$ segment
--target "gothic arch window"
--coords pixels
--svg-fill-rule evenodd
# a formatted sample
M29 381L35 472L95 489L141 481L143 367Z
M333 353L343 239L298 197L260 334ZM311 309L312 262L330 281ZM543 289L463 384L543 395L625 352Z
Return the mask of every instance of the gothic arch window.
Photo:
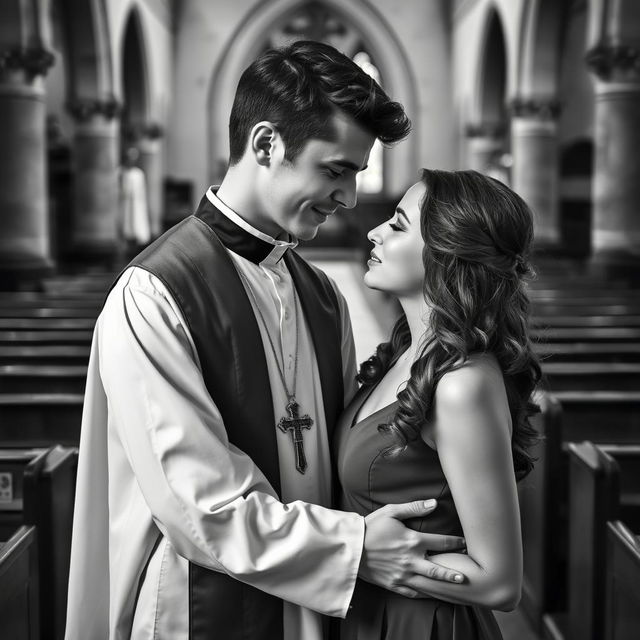
M373 194L380 193L383 189L383 146L377 138L370 153L367 169L357 176L357 187L359 192L365 194ZM353 60L359 66L380 85L382 85L380 74L378 69L373 62L370 55L366 51L362 50L353 56Z
M135 143L142 133L148 117L148 98L147 75L143 33L140 17L138 11L134 9L129 15L124 32L122 56L122 95L123 99L122 112L122 128L121 132L127 144Z
M298 40L314 40L324 42L331 45L349 57L382 86L381 74L365 45L359 32L346 22L330 7L320 1L311 1L292 11L266 35L262 50L284 46ZM384 181L383 146L376 140L369 157L368 168L357 177L358 192L364 194L378 194L383 191Z

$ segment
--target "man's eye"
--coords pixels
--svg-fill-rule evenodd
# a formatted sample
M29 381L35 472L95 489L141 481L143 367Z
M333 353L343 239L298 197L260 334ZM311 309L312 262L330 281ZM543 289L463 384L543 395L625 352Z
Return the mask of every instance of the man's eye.
M341 177L342 175L342 173L336 171L330 168L327 168L328 173L329 173L332 178L337 179Z

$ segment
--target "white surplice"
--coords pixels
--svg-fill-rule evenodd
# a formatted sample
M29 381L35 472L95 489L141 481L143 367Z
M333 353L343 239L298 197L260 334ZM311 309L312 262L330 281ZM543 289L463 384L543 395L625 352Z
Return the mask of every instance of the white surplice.
M291 436L272 426L277 436L282 502L250 458L228 442L222 418L205 387L193 341L179 309L163 284L147 271L133 267L121 275L97 321L91 351L82 424L66 634L66 640L179 639L188 637L188 561L223 572L284 599L285 640L321 640L320 613L344 617L351 599L360 560L365 522L359 515L329 509L331 492L330 457L319 374L312 340L298 300L299 336L296 396L302 412L314 418L313 428L304 431L304 445L309 467L304 475L296 471ZM285 414L287 398L265 331L269 332L284 365L288 385L292 384L296 340L293 283L282 256L288 243L270 239L248 225L209 191L207 196L229 217L253 234L273 244L273 251L258 265L234 253L228 252L254 293L248 296L255 310L256 299L268 327L256 313L266 355L276 421ZM341 308L343 371L346 400L355 392L355 351L345 299L338 293Z

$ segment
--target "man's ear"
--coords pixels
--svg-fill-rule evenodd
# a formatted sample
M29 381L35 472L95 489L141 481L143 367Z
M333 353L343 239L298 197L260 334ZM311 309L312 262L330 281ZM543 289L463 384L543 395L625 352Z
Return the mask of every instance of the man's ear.
M253 154L258 164L262 166L270 166L274 158L274 143L278 137L277 129L272 123L265 121L257 123L252 129L249 140Z

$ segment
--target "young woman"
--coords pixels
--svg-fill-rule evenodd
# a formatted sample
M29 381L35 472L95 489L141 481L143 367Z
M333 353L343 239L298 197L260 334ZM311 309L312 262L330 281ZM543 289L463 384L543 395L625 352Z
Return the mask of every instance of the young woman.
M521 598L522 550L516 482L533 467L529 449L536 439L528 418L536 409L529 398L541 375L527 335L529 301L522 281L530 270L527 257L533 235L532 214L520 197L498 181L471 171L451 172L423 170L421 181L409 188L391 220L373 229L367 237L374 245L365 278L367 286L396 295L404 311L390 337L360 369L362 387L346 411L337 432L336 446L343 508L375 519L374 511L383 505L430 498L438 500L435 512L409 523L413 529L466 537L466 552L431 554L427 549L424 556L465 576L459 584L416 576L415 589L399 588L395 593L359 580L348 616L341 624L341 640L421 639L456 640L496 640L501 635L490 609L512 610ZM418 592L431 594L432 598L417 598Z

